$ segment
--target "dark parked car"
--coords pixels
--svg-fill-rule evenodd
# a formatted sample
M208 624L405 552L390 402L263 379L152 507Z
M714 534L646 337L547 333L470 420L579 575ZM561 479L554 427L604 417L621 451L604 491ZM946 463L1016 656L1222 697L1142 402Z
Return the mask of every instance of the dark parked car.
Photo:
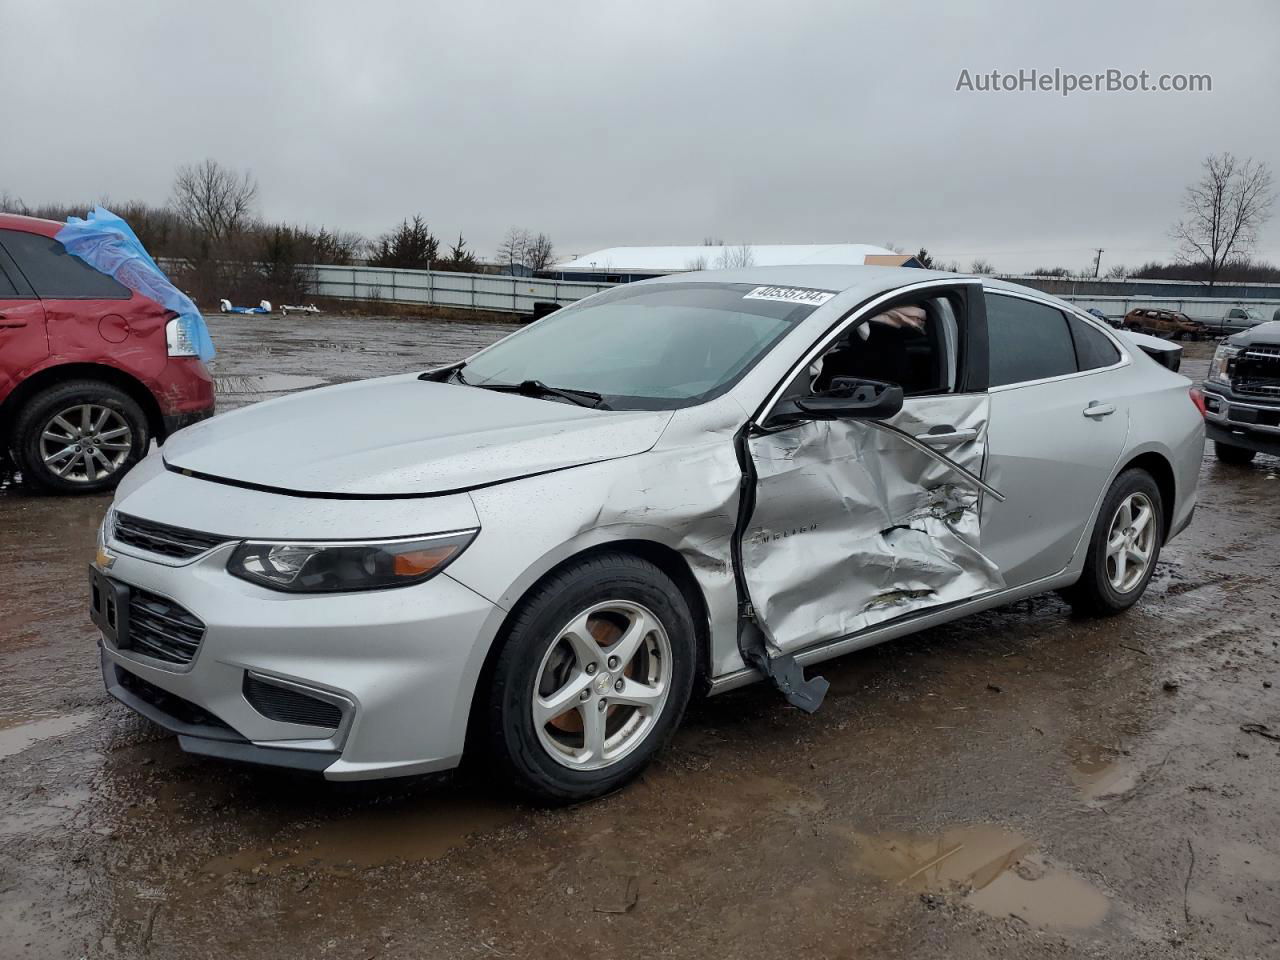
M62 223L0 213L0 451L9 450L26 483L51 492L90 492L113 488L131 466L145 455L153 438L160 441L180 427L213 414L214 386L209 372L179 328L176 313L135 292L71 254L55 238Z

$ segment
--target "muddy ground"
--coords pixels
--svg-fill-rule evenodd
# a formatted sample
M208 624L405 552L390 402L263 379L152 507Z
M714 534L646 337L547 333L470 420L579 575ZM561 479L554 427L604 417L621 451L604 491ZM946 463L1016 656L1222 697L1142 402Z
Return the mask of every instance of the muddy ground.
M529 809L458 778L340 786L184 755L165 733L107 699L85 609L84 571L107 498L47 499L8 482L0 499L0 957L893 957L1280 957L1280 609L1280 462L1263 457L1246 469L1204 460L1200 506L1192 528L1170 546L1143 604L1110 621L1077 620L1056 596L1044 596L823 665L833 688L819 714L804 716L761 685L694 704L672 746L635 786L593 804L551 812ZM224 409L313 384L414 369L461 356L508 328L407 320L213 318ZM1187 370L1202 373L1205 352Z

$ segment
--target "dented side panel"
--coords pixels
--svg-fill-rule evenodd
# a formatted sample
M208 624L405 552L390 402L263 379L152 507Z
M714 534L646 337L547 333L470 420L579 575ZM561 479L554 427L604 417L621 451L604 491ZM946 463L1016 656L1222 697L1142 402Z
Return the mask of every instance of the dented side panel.
M780 652L794 652L817 642L848 635L908 613L1001 589L1004 584L997 566L981 552L980 492L945 464L871 424L855 421L816 421L748 439L748 446L758 478L755 507L743 540L743 567L750 598L769 643ZM977 432L974 438L939 450L979 477L983 471L990 400L985 394L912 398L889 424L917 436L938 425Z

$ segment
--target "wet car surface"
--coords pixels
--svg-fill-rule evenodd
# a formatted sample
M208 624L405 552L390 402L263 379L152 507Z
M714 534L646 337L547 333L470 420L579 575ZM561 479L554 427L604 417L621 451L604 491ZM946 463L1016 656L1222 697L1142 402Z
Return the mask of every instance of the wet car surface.
M1262 457L1246 468L1204 461L1196 521L1166 552L1146 598L1131 613L1109 620L1077 620L1055 595L1038 597L822 665L832 687L819 714L806 717L762 684L693 704L673 743L633 787L590 804L551 812L529 809L484 788L473 775L344 786L184 755L171 737L111 701L103 691L82 582L107 497L43 498L0 479L0 671L0 956L30 957L441 956L647 955L966 957L1004 956L1261 957L1280 950L1280 741L1280 482L1280 460ZM364 318L212 317L221 410L322 383L409 371L461 357L512 327ZM1183 374L1201 377L1211 345L1188 345Z

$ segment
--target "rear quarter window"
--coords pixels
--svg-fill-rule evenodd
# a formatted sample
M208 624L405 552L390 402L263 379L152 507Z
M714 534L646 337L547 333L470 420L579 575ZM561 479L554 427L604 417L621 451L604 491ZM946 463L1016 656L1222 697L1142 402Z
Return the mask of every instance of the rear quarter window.
M1082 371L1108 367L1120 361L1120 353L1108 337L1090 324L1072 315L1067 316L1075 346L1078 368Z
M30 232L11 230L0 230L0 241L13 259L38 297L45 299L111 299L128 300L131 296L129 289L111 277L98 271L79 258L68 253L62 244L52 238Z

